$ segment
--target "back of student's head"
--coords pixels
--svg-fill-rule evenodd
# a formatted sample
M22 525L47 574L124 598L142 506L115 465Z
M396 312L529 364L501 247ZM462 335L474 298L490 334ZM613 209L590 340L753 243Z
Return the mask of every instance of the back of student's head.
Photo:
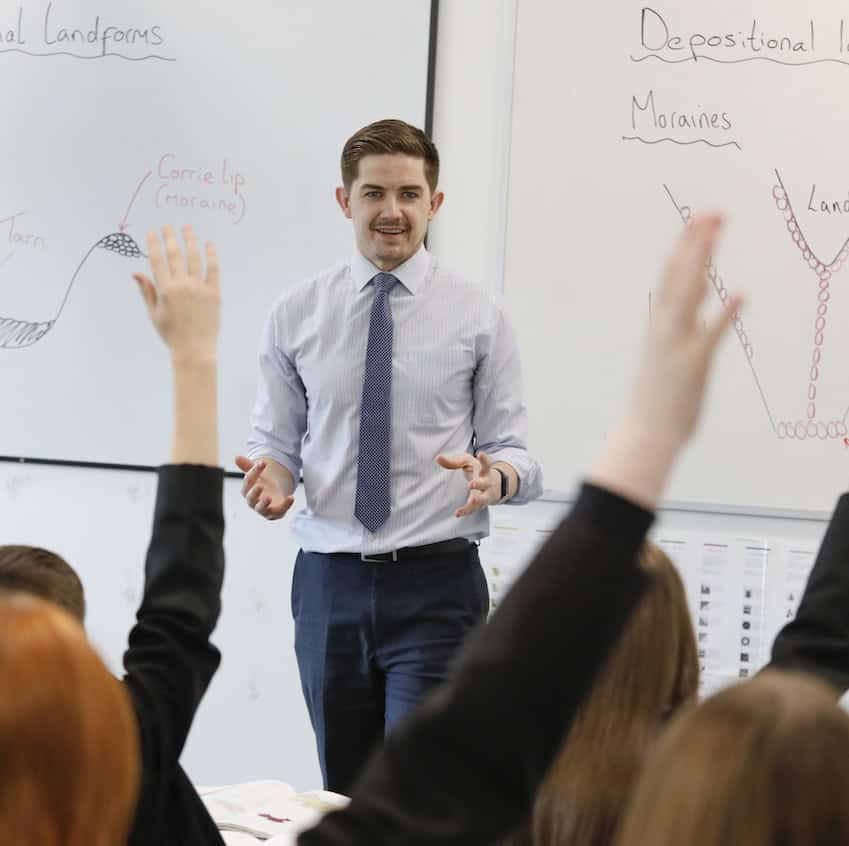
M609 846L614 831L645 758L667 716L698 694L698 663L695 637L683 583L673 563L659 547L647 542L641 553L640 564L651 576L649 588L622 633L540 789L527 827L512 838L513 843L532 843L536 846Z
M30 596L8 594L0 597L0 843L23 846L114 846L126 840L137 796L139 773L139 756L136 724L126 692L93 651L80 624L61 608Z
M0 545L0 592L9 591L26 593L51 601L65 609L83 623L85 615L85 601L83 587L75 570L60 556L46 549L23 545Z
M681 846L727 846L734 843L749 846L806 846L849 843L849 716L838 707L834 690L816 679L797 674L769 671L752 680L721 691L698 707L683 713L669 728L644 771L622 824L618 846Z

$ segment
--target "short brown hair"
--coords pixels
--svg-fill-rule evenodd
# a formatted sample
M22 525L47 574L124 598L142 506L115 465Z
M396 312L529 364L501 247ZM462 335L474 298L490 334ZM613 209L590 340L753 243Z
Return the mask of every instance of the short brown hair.
M346 141L341 156L341 169L343 184L346 190L350 190L351 186L358 176L359 161L369 155L396 154L409 156L423 159L425 176L431 191L434 192L438 183L439 169L439 155L436 147L423 131L403 121L395 119L385 119L368 125L359 130Z
M0 545L0 591L27 593L55 603L73 615L80 623L84 622L86 608L83 587L76 571L59 555L43 548L21 545Z
M838 692L818 679L798 673L769 670L752 680L729 687L678 717L661 739L636 788L616 843L620 846L675 846L679 844L769 846L801 846L849 843L849 718L837 703Z

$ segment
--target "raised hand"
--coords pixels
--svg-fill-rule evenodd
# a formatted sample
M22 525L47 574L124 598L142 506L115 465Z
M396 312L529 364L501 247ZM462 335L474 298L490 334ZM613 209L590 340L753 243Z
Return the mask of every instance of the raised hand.
M249 507L268 520L276 520L282 518L293 504L295 498L286 490L287 484L290 490L293 484L288 471L267 459L252 460L240 454L235 460L237 465L245 474L241 493Z
M693 434L700 416L706 381L718 342L742 305L741 296L732 296L722 312L705 328L699 312L709 290L706 267L717 240L722 222L721 215L711 214L699 218L682 233L668 258L654 302L653 314L625 420L634 425L657 429L678 446L683 445Z
M497 502L501 497L501 478L498 471L494 470L490 458L483 452L479 452L476 457L468 453L452 456L439 455L436 460L443 468L451 470L462 470L468 483L469 494L466 503L455 511L455 517L461 517L466 516Z
M654 508L674 460L697 426L710 367L720 339L742 305L742 299L738 294L729 298L722 313L705 327L698 314L709 289L706 273L707 263L717 241L722 222L720 214L708 214L699 217L683 231L673 247L663 272L639 366L624 416L589 478Z
M219 265L215 249L211 242L206 243L206 270L204 274L198 243L190 226L184 226L185 258L171 225L162 228L164 254L157 232L147 233L147 246L154 280L140 273L132 275L140 289L150 320L170 351L174 388L174 425L171 453L172 463L216 465L218 460L217 375L217 343L220 319Z
M163 226L164 254L158 234L150 231L147 236L147 245L154 281L140 273L133 274L143 296L151 321L174 357L195 360L208 360L215 357L220 317L219 263L214 246L210 241L205 244L206 269L204 273L199 247L191 226L181 227L185 245L185 258L172 226Z

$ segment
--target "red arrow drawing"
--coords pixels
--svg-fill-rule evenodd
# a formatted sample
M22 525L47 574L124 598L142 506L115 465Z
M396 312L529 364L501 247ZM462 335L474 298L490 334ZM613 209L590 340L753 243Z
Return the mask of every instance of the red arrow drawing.
M152 171L148 171L142 178L137 187L129 203L122 221L118 227L119 231L122 232L127 228L127 220L131 209L145 181L152 175Z

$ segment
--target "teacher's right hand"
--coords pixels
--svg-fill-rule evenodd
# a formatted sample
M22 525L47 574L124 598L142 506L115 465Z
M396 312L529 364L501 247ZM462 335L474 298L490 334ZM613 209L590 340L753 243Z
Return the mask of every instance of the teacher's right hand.
M287 480L291 491L291 477L287 470L271 460L263 458L255 461L240 455L235 458L236 464L245 474L241 493L249 507L261 516L269 520L276 520L282 518L294 502L294 497L285 490Z

